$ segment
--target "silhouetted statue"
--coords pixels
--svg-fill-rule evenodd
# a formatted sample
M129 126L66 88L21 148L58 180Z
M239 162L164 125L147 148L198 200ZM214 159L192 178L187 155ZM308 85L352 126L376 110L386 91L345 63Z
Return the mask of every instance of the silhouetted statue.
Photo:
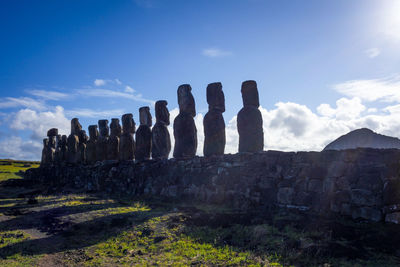
M61 136L62 135L58 134L56 136L56 144L55 153L54 162L58 164L62 162L61 145Z
M43 141L43 147L42 151L41 162L40 166L42 166L42 167L48 164L47 154L49 145L49 140L48 138L44 138Z
M68 136L67 141L68 150L67 155L67 162L70 163L75 164L79 162L80 162L81 155L79 149L79 137L81 133L82 129L82 127L80 123L78 118L73 118L71 121L71 134Z
M112 118L110 126L110 130L111 134L108 141L108 147L107 158L110 160L118 160L119 158L119 147L121 132L122 131L120 123L118 118Z
M140 121L140 125L138 128L136 132L136 142L135 159L138 161L148 160L150 158L151 148L151 144L152 134L151 130L152 122L152 118L149 107L141 107L139 110Z
M155 103L156 122L152 130L152 159L167 159L171 150L171 144L170 135L167 127L170 123L170 115L167 106L168 102L164 100L160 100Z
M209 110L206 114L203 121L205 138L204 141L204 146L203 150L204 156L219 155L223 155L226 142L225 129L225 123L222 114L225 110L225 103L224 94L222 90L222 84L218 82L216 83L212 83L207 86L207 101L209 105Z
M47 143L45 151L45 164L51 164L56 162L56 151L57 143L58 129L56 128L52 128L47 131L48 140L47 138Z
M237 118L237 127L239 135L239 152L255 152L262 151L264 146L263 129L263 122L261 113L258 108L259 106L259 97L258 92L257 85L255 81L246 81L242 83L241 91L243 102L244 107L239 111Z
M174 129L175 144L173 156L176 158L190 158L195 156L197 147L197 131L193 117L196 115L195 106L195 102L193 97L191 93L191 87L188 83L183 85L179 86L177 93L178 93L178 102L180 111L179 115L175 118L173 127Z
M78 150L79 152L78 163L85 164L87 163L87 145L88 137L85 130L81 130L78 136L79 140Z
M60 143L60 150L61 158L61 162L66 162L67 160L68 154L67 137L66 135L62 135Z
M122 126L123 130L120 141L120 154L119 156L121 160L134 160L135 144L133 136L135 132L135 123L133 119L133 115L130 113L128 114L124 114L122 117Z
M96 125L91 125L88 127L89 131L89 137L90 137L87 143L86 154L86 159L88 164L92 164L96 162L97 158L96 150L98 138L99 134L97 128L99 127Z
M98 161L103 161L107 159L108 147L109 131L108 120L100 120L98 121L99 131L99 137L97 143L96 151L97 157L96 157Z

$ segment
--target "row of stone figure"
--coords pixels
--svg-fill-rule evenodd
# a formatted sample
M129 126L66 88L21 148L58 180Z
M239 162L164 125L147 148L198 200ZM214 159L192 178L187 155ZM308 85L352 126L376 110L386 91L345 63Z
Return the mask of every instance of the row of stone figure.
M44 139L44 147L42 153L42 164L65 162L72 163L87 163L91 164L97 161L110 160L133 160L142 161L150 158L157 159L164 159L168 158L171 148L170 136L167 127L170 123L167 101L161 100L155 103L156 124L152 127L152 117L148 107L139 108L140 125L136 132L136 141L134 140L135 124L132 114L123 114L122 119L122 129L118 118L113 118L109 127L108 120L99 120L98 125L89 125L89 138L76 117L71 120L71 133L68 137L59 135L56 128L50 129L47 133L48 138ZM264 146L262 122L262 118L259 108L259 97L256 81L244 81L241 90L243 102L243 107L237 115L237 127L239 135L239 152L253 152L262 151ZM189 84L180 85L177 91L179 110L179 115L174 119L173 130L175 141L173 156L177 158L187 158L194 157L197 149L197 131L194 120L196 114L195 103ZM210 107L204 118L204 156L223 155L226 142L225 129L225 124L222 114L225 110L225 101L221 83L212 83L207 86L207 101Z

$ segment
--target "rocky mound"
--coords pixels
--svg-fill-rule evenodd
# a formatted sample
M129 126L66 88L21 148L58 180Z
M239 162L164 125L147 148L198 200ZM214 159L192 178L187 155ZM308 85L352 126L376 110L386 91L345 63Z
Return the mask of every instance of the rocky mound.
M393 137L383 135L376 133L371 130L367 128L362 128L350 132L340 137L332 142L326 146L323 150L339 150L359 148L368 148L389 149L393 148L400 149L400 139Z

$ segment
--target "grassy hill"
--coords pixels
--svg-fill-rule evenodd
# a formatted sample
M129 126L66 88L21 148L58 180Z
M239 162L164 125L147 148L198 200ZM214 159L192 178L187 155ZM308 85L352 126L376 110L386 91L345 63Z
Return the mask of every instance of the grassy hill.
M21 179L20 172L30 167L37 167L38 163L4 160L0 160L1 177L0 184L0 266L141 266L145 265L176 266L291 266L398 266L400 253L398 248L400 228L395 225L374 224L354 221L341 218L319 218L291 211L276 210L248 211L233 210L222 206L205 205L200 203L176 203L160 200L129 199L99 194L85 194L66 188L64 193L54 192L38 185L24 185L18 182L13 183L14 179Z

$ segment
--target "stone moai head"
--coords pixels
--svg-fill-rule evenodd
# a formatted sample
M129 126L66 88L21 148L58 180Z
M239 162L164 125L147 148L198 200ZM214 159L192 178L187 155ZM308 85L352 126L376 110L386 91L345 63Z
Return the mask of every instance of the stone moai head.
M111 121L110 128L111 134L112 136L116 136L120 137L121 135L121 128L120 123L118 118L112 118Z
M207 87L207 101L209 105L209 110L215 109L221 111L221 112L225 112L225 101L224 94L222 90L222 85L219 81L215 83L210 83Z
M50 136L48 139L48 146L55 149L56 147L56 137L54 136Z
M178 96L178 103L180 111L180 113L187 113L191 115L193 118L196 114L195 105L195 101L193 96L191 92L192 88L189 84L182 84L184 85L180 85L177 92Z
M122 117L123 133L131 133L131 134L135 133L135 123L133 119L133 115L130 113L126 114L125 113Z
M80 143L84 143L86 144L88 140L88 137L85 130L81 130L78 136L79 137L79 141Z
M80 123L79 124L79 119L77 118L73 118L71 121L71 134L74 135L79 135L79 133L82 129L82 127Z
M99 135L97 128L98 130L98 126L96 125L91 125L88 127L89 131L90 140L97 140Z
M58 129L56 128L52 128L47 131L47 135L48 137L53 136L57 136L58 134Z
M99 120L98 123L99 129L99 133L101 137L108 137L109 135L109 131L108 120Z
M241 94L242 92L243 105L246 106L254 106L258 108L259 106L259 96L256 82L252 80L250 80L242 83Z
M155 103L155 110L156 118L156 122L161 122L165 124L165 125L169 125L170 123L170 114L167 107L168 103L166 100L160 100Z
M139 108L140 125L145 125L151 127L152 125L152 117L150 112L150 108L147 106L145 107L143 107Z

